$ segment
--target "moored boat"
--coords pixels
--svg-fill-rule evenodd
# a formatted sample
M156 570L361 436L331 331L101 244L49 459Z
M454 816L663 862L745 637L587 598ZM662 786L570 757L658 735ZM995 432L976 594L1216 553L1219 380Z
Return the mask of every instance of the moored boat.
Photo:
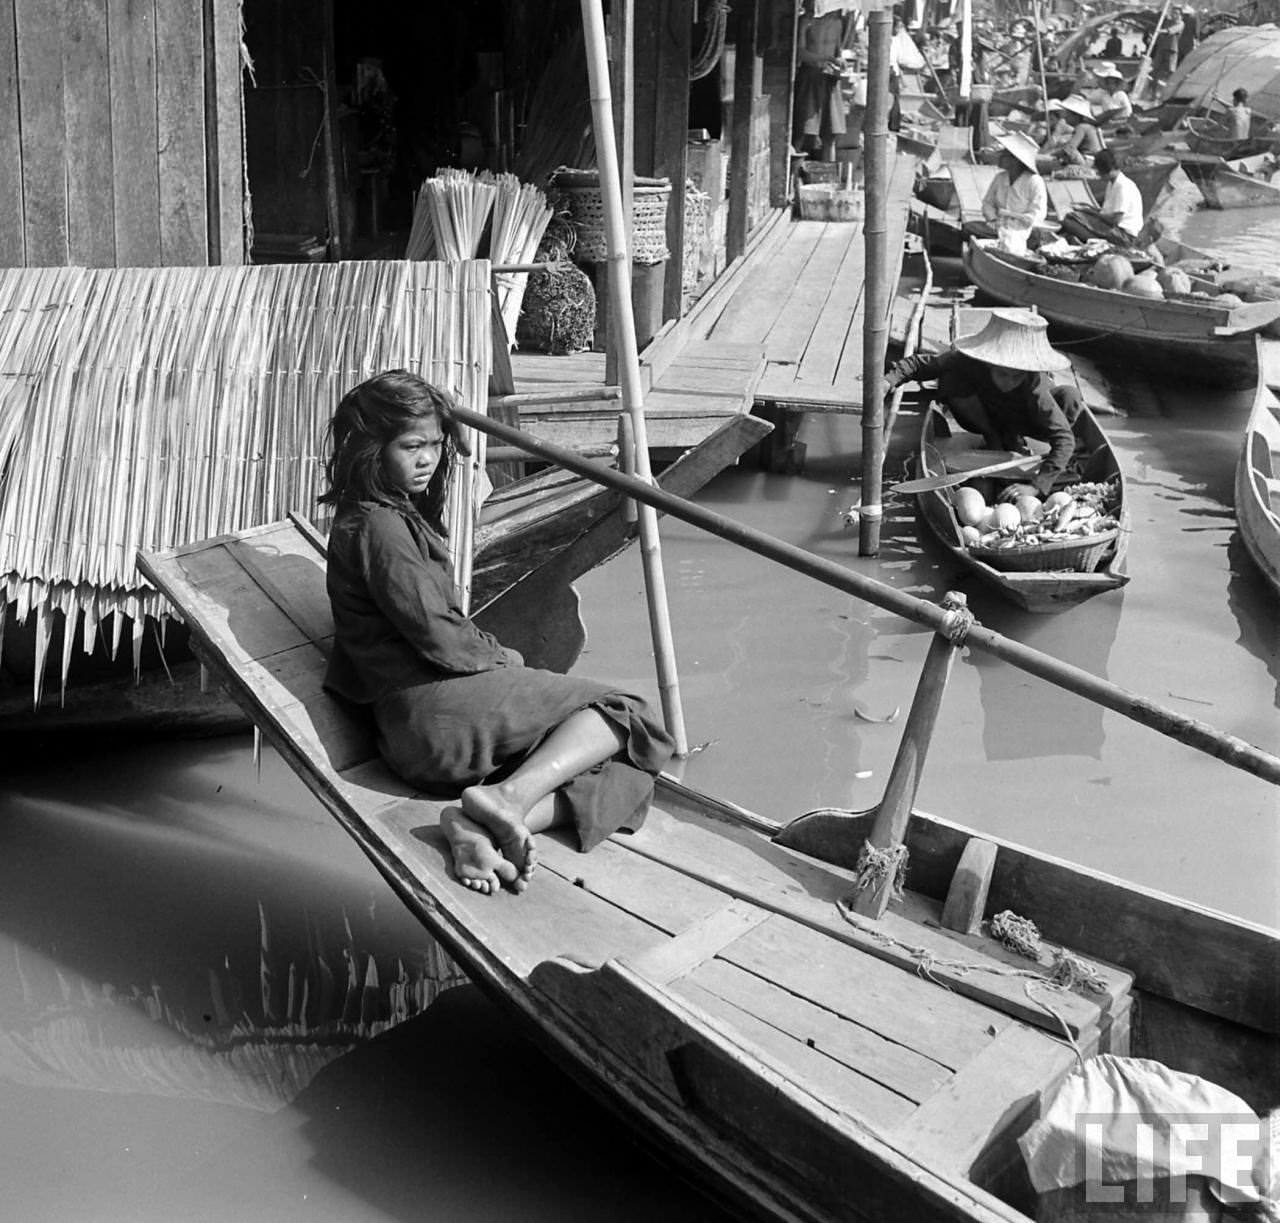
M1280 596L1280 397L1280 341L1259 338L1258 343L1258 384L1235 474L1235 510L1241 537L1252 559L1275 591Z
M1177 370L1179 375L1216 385L1236 385L1252 382L1256 366L1254 339L1257 333L1280 319L1280 302L1242 302L1234 296L1221 305L1215 300L1220 292L1217 281L1200 277L1195 283L1202 296L1159 298L1053 277L1044 258L1005 254L982 240L969 240L964 250L964 267L971 281L990 299L1003 304L1035 308L1051 322L1100 342L1125 344L1130 355L1139 352Z
M1155 1058L1218 1083L1261 1111L1276 1096L1278 1020L1273 982L1276 933L915 812L905 826L912 889L881 918L867 919L856 909L857 861L878 813L819 812L785 825L662 778L646 826L581 856L556 834L543 835L540 870L526 893L479 896L453 880L438 822L442 805L397 782L377 760L368 727L334 704L316 683L330 637L322 555L288 523L143 559L144 570L185 613L205 652L288 761L354 838L423 925L556 1059L730 1206L770 1219L827 1223L873 1218L1025 1223L1037 1209L1016 1142L1080 1057L1101 1053ZM987 932L968 933L945 924L959 866L979 839L994 857L982 915L1017 910L1047 940L1062 940L1092 988L1053 987L1051 944L1023 959ZM243 550L255 588L204 579Z
M1074 423L1078 455L1084 456L1079 473L1080 482L1113 484L1115 491L1114 528L1074 540L1010 546L1005 550L966 543L950 487L917 493L918 515L930 533L967 572L1027 612L1054 613L1126 584L1129 579L1125 566L1131 522L1125 502L1123 474L1108 440L1091 411L1085 406ZM960 441L959 431L953 431L946 413L934 403L924 412L918 451L918 470L921 477L943 477L956 470L953 443Z
M1225 124L1214 117L1189 117L1184 120L1187 147L1193 153L1215 156L1230 160L1264 153L1275 141L1271 120L1256 114L1251 117L1250 133L1244 140L1238 139Z
M1274 183L1239 167L1248 165L1248 161L1229 163L1221 157L1203 154L1185 154L1179 160L1180 167L1198 189L1207 207L1218 210L1280 205L1280 183Z

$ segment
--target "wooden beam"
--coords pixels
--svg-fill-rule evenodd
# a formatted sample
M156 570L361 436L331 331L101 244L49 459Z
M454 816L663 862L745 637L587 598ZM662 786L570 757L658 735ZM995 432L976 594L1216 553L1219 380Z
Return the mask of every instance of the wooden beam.
M21 141L20 169L25 215L25 247L27 263L36 266L62 266L68 263L68 226L66 180L66 131L64 113L62 55L62 28L58 8L44 0L16 0L15 13Z
M766 0L766 15L762 23L761 49L763 53L763 87L769 98L770 128L770 204L775 207L786 205L788 197L789 156L793 115L797 35L800 8L791 0Z
M672 189L667 214L666 233L669 255L664 286L663 321L680 317L683 305L683 259L685 226L684 185L686 180L689 116L689 73L692 55L692 25L686 0L663 0L663 14L658 33L656 76L658 91L654 130L653 166L655 176L670 178Z
M0 266L12 267L25 266L24 207L20 169L22 160L19 113L18 67L14 9L12 5L0 3L0 165L12 168L0 177Z
M109 60L106 0L66 0L63 12L63 61L67 172L66 187L68 222L68 263L94 267L115 266L115 243L113 227L103 224L104 216L110 216L113 193L112 136L110 120Z
M208 216L208 262L212 265L243 265L247 260L244 217L244 159L243 150L240 0L205 0L205 28L206 136Z
M167 266L204 265L208 259L207 183L205 153L205 129L203 0L164 0L156 6L156 71L157 157L159 176L160 261Z
M734 93L730 150L729 185L729 207L726 238L726 259L731 261L744 252L749 226L748 214L752 119L757 32L757 16L758 0L744 0L734 6Z
M156 266L160 257L159 185L154 5L147 0L108 0L108 27L110 31L111 124L113 133L114 221L117 266Z

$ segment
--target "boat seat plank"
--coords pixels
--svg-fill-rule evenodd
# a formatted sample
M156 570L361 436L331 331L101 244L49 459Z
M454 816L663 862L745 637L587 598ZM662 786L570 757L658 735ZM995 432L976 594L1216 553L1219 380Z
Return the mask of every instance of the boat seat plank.
M648 856L823 932L913 974L918 971L923 954L931 957L930 975L953 993L986 1004L1023 1021L1056 1032L1059 1025L1025 994L1026 978L1010 974L1010 968L1030 969L1030 962L1017 958L987 937L967 939L939 927L940 903L917 898L916 905L932 905L937 912L904 914L890 909L872 929L848 921L836 905L853 891L853 874L786 849L744 829L696 815L671 794L637 834L617 841L629 853ZM1091 1050L1111 1025L1110 1013L1127 1007L1130 975L1103 964L1091 964L1107 983L1107 994L1094 996L1066 993L1054 1005L1076 1040Z
M630 967L648 980L666 986L685 976L721 952L729 945L771 917L768 911L734 898L716 911L663 944L630 961Z
M1003 1136L1006 1146L1040 1116L1041 1102L1055 1089L1075 1063L1075 1055L1068 1046L1022 1024L1012 1024L896 1128L894 1137L937 1168L969 1175L991 1147L993 1134Z
M721 959L713 959L671 987L709 1010L708 997L713 996L787 1035L794 1042L881 1085L895 1095L899 1108L905 1103L919 1104L928 1099L954 1076L948 1068L894 1039L888 1038Z
M324 580L322 559L308 541L303 544L304 551L289 549L285 544L298 538L296 532L281 532L251 541L232 541L227 544L228 553L242 566L283 613L311 643L319 645L332 639L333 623L327 601L317 604L314 597L316 572ZM281 564L283 556L294 557L293 564Z
M1097 201L1087 181L1080 179L1046 179L1045 183L1051 211L1060 219L1065 217L1068 213L1081 206L1096 207Z
M726 1029L751 1042L766 1053L782 1073L830 1107L872 1125L887 1128L903 1123L916 1108L912 1102L818 1048L808 1044L756 1014L755 1010L738 1006L718 993L703 988L697 978L681 980L675 991L722 1024Z
M950 168L960 215L962 221L982 221L982 200L999 170L993 166L954 163Z
M776 915L771 920L749 931L721 952L721 958L887 1038L895 1039L953 1071L965 1065L1001 1030L1012 1021L995 1010L939 987L934 983L787 918Z

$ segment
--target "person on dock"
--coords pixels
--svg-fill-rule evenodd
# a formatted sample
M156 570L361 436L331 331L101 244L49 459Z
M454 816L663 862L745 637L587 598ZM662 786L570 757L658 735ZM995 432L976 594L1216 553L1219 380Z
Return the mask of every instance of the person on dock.
M839 137L846 133L846 106L841 87L844 65L841 53L844 44L845 16L839 9L815 17L813 0L805 0L797 34L795 100L796 147L800 152L815 153L824 161L834 161Z
M329 692L372 713L380 755L402 779L431 793L457 795L460 804L444 808L440 820L460 881L480 893L524 889L537 860L532 834L557 825L572 826L584 853L619 828L636 829L646 816L656 775L672 756L673 742L641 697L601 683L534 669L461 613L447 565L449 554L442 516L452 457L464 453L447 395L410 372L393 369L358 385L343 397L330 423L324 503L337 509L329 537L327 583L336 633L324 685Z
M1000 149L998 171L982 199L983 223L971 223L965 231L974 236L997 237L1023 248L1034 241L1037 228L1044 225L1048 209L1047 187L1037 168L1037 148L1030 138L1015 132L995 137Z
M1049 451L1030 479L1040 493L1047 494L1070 464L1076 443L1072 426L1083 405L1076 387L1054 385L1048 374L1068 370L1071 362L1048 344L1046 319L1030 310L1015 308L993 308L982 331L957 338L952 347L938 354L916 354L892 364L885 377L887 391L909 381L937 380L937 396L963 429L982 435L986 447L1002 450L1025 450L1027 437L1049 443Z

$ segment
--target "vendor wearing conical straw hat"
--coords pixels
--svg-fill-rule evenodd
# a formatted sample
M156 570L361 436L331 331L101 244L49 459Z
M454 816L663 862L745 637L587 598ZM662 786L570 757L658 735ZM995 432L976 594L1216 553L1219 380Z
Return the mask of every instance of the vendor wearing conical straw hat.
M1104 147L1105 143L1089 102L1083 95L1074 94L1063 99L1049 103L1049 109L1058 111L1060 118L1059 123L1051 133L1043 151L1054 154L1065 165L1081 165Z
M1071 362L1048 343L1045 318L1027 309L995 308L981 330L958 338L952 347L941 353L910 356L890 367L885 379L889 390L905 382L937 380L937 397L950 411L961 428L982 435L986 447L1025 452L1027 437L1048 443L1050 450L1030 480L1042 494L1049 492L1071 462L1076 446L1072 425L1083 405L1076 387L1054 385L1048 374L1068 370Z
M1013 132L995 137L1000 149L998 164L999 171L986 191L982 203L982 213L986 226L980 231L977 226L970 227L970 232L980 232L981 236L995 237L1000 228L1009 228L1029 232L1045 223L1048 205L1047 188L1037 168L1037 147L1031 139L1020 133Z

